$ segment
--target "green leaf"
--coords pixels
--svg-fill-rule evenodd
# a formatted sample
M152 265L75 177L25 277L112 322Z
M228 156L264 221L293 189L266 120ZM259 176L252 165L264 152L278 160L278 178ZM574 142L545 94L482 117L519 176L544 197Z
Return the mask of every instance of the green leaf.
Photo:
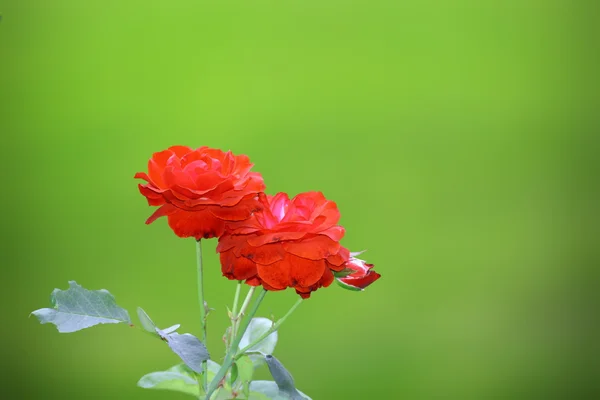
M250 388L250 383L249 381L247 382L243 382L242 385L242 392L244 396L249 397L250 395L250 391L249 386Z
M216 392L211 396L211 400L227 400L234 399L233 394L230 388L221 387L216 390Z
M165 371L153 372L142 377L138 382L138 386L147 389L158 389L182 392L193 396L197 398L205 392L200 393L200 386L197 379L201 379L200 377L196 378L194 371L184 364L179 364ZM213 379L220 367L220 365L208 359L207 363L208 377L209 382Z
M263 395L267 398L271 400L289 400L292 398L290 396L280 391L275 381L252 381L250 384L250 394L249 399L253 399L252 395L255 393L259 393ZM299 391L297 391L301 397L296 397L304 400L311 400L311 398ZM264 398L262 397L256 397L256 400Z
M249 392L246 396L247 399L250 400L272 400L268 396L262 393L258 392Z
M229 382L230 386L234 387L233 386L238 377L238 369L237 364L234 363L231 367L231 369L229 375Z
M273 323L270 319L261 317L253 318L250 323L239 344L239 349L243 349L266 332L272 327ZM262 353L263 355L270 354L274 351L278 338L278 333L275 331L258 343L247 350L248 353L255 352ZM251 354L250 357L255 367L256 367L264 363L264 356L256 354Z
M253 364L249 356L244 355L239 358L236 362L238 369L238 376L240 381L251 381L254 371Z
M180 364L171 368L166 371L154 372L144 375L138 382L137 386L147 389L158 389L176 391L192 395L197 398L200 394L199 389L199 385L194 373L191 369L184 364Z
M238 382L236 387L241 387L245 395L248 396L249 392L249 384L252 378L254 371L254 365L251 360L249 356L244 355L239 358L234 364L236 367L238 376L237 378Z
M184 363L194 371L198 373L202 373L202 362L208 360L210 357L205 345L196 337L190 333L180 334L175 332L165 336L166 341L172 351L176 353L184 362Z
M69 289L65 290L55 289L51 296L51 303L54 308L42 308L31 313L38 318L42 324L49 323L55 324L59 332L64 333L69 333L74 332L100 324L131 323L128 312L124 309L117 306L113 295L104 289L92 291L83 288L74 281L69 281Z

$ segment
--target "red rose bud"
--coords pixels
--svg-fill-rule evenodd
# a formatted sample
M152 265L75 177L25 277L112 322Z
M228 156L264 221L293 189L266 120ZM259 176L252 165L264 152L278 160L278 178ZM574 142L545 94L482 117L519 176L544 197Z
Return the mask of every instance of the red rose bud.
M334 279L334 272L343 270L346 262L350 256L348 250L338 244L344 233L344 229L337 224L341 216L335 203L326 199L321 192L307 192L298 195L290 200L287 194L282 193L272 196L261 194L259 198L263 208L249 219L232 225L233 228L220 238L217 250L220 254L223 275L232 280L246 280L247 284L254 286L262 285L265 289L273 291L294 288L298 294L304 298L309 297L311 292L330 285Z
M134 176L149 182L139 186L140 193L145 196L150 206L160 206L146 222L148 224L163 216L167 216L169 225L176 235L183 237L194 237L198 240L202 238L220 237L224 232L228 223L247 219L261 206L256 195L266 189L261 174L249 171L253 165L245 155L234 156L230 151L226 152L204 146L196 149L184 146L174 146L153 155L148 164L148 173L139 172Z
M357 291L362 290L374 282L382 276L380 274L372 270L374 264L368 264L363 260L353 257L351 257L349 261L344 265L344 270L336 274L336 279L338 283L341 286L347 289Z

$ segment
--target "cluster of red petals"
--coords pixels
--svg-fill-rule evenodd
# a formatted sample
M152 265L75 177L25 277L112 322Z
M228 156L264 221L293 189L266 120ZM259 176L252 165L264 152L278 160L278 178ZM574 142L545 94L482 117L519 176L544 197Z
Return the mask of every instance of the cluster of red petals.
M338 243L344 234L344 229L338 225L340 214L335 203L326 199L321 192L306 192L298 195L290 200L286 193L282 193L272 196L262 194L258 197L262 204L262 210L246 220L236 224L234 229L220 238L217 250L220 254L223 275L233 280L245 280L248 284L256 286L261 285L268 290L282 290L288 287L294 288L303 298L309 297L311 292L330 285L334 279L334 271L342 271L350 257L349 251Z
M366 263L365 261L354 257L351 257L345 265L345 269L356 271L342 278L336 278L343 284L353 288L362 290L380 278L380 274L372 270L375 265Z
M148 164L148 173L139 172L134 176L148 182L139 186L140 191L147 199L150 206L161 206L145 223L150 224L159 217L167 216L169 225L179 237L193 237L197 239L222 236L228 223L248 219L260 206L257 195L266 188L260 173L250 172L252 165L246 155L235 155L205 146L195 149L185 146L174 146L153 155Z

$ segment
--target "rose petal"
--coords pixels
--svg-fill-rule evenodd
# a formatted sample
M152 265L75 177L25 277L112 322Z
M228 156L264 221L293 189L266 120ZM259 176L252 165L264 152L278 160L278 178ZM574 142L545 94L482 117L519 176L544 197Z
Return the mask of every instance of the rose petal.
M269 233L262 235L258 236L254 236L248 239L248 243L252 246L257 247L270 243L278 242L286 240L297 240L305 236L307 234L303 232L278 232L274 233Z
M368 286L380 278L382 276L377 272L370 270L364 277L354 278L350 275L344 278L337 278L342 282L348 285L362 289L366 288Z
M306 288L296 287L295 289L296 293L300 295L303 299L305 299L309 298L312 291L310 288Z
M291 266L290 273L293 288L294 286L308 287L314 284L320 280L325 270L325 260L312 260L288 254L286 258L282 263L288 262Z
M339 226L332 226L326 230L319 232L321 235L325 235L335 241L340 241L343 237L345 233L345 229L343 227Z
M329 256L327 259L328 263L332 264L331 268L337 271L345 268L345 264L350 258L348 249L345 248L341 246L337 254Z
M264 183L263 179L260 173L256 172L251 172L247 174L245 179L240 181L236 183L235 188L237 190L243 190L247 192L263 192L266 187Z
M289 196L285 193L278 193L270 199L270 209L274 217L279 221L283 220L287 212L290 201Z
M354 278L360 278L366 276L369 272L369 270L373 268L374 264L368 264L363 260L352 257L345 265L345 267L353 270L357 272L351 274L350 276Z
M246 235L235 235L227 234L223 235L219 238L218 244L216 250L219 253L225 252L235 247L239 248L243 246L247 245L246 240Z
M222 207L218 205L208 206L207 209L216 217L223 220L232 221L238 221L248 219L255 210L257 206L254 202L250 202L246 201L236 205L232 207Z
M251 286L257 286L261 285L261 282L259 278L255 276L254 277L247 279L245 283Z
M167 166L163 171L163 180L165 185L170 188L174 186L188 187L193 188L195 187L195 183L191 176L183 171L179 166Z
M222 235L224 230L224 221L214 217L209 211L181 211L169 216L168 221L175 234L180 237L194 237L198 240L202 238L207 238L218 237Z
M285 252L282 247L280 243L276 243L255 247L248 245L240 247L240 255L249 259L258 264L266 265L271 264L275 262L283 260L285 256Z
M245 280L256 276L257 270L254 262L244 257L236 257L231 250L220 255L220 259L222 267L222 271L224 275L233 280Z
M331 255L337 254L340 248L339 243L330 239L328 236L318 235L317 236L300 240L292 241L283 243L283 247L287 252L299 257L314 260L318 260L326 258Z
M174 154L179 158L183 158L186 154L194 151L191 147L179 145L175 145L168 148L168 150L172 152Z
M287 289L285 288L287 287L282 288L278 288L271 286L265 282L263 281L261 281L261 284L265 290L272 291L279 291Z
M195 166L201 166L201 168L205 170L209 170L209 164L204 160L205 156L201 148L187 153L181 157L181 165L183 169L188 168L191 164L196 163ZM188 171L189 173L189 168Z
M180 210L176 207L170 204L165 204L159 208L146 220L145 224L150 224L160 217L165 216L173 215L175 213L179 212Z
M328 270L326 270L323 275L320 281L319 280L319 285L322 287L327 287L333 283L334 279L334 275L332 271Z
M233 155L231 151L227 151L222 158L222 160L219 172L221 176L229 176L232 172L235 165L235 158Z
M140 172L139 172L134 175L134 179L142 179L148 181L146 182L151 182L151 180L146 173Z
M275 289L284 289L291 285L290 273L291 265L285 259L268 265L257 264L257 274L262 281Z
M169 161L174 154L170 149L155 153L154 153L152 157L148 163L148 174L152 181L159 187L163 187L165 186L162 175L163 175L163 172Z
M247 155L240 155L236 156L235 163L232 167L232 174L233 174L239 177L243 177L247 175L253 165Z
M242 193L234 191L230 191L220 194L211 190L209 190L198 196L199 197L186 200L185 205L188 207L194 207L200 205L210 205L233 206L239 203L244 197L248 195L255 196L255 193Z
M139 183L138 188L141 194L145 196L147 200L149 205L154 206L158 206L164 204L165 204L166 201L163 195L159 193L157 193L146 185L142 185L140 184Z

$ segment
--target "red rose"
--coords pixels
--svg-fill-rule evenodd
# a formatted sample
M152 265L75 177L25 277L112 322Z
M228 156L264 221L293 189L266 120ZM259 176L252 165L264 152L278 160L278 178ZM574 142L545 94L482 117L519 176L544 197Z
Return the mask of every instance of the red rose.
M263 206L261 211L256 213L248 220L238 223L234 229L220 238L217 250L220 254L223 274L231 280L244 280L252 286L261 285L268 290L282 290L290 286L304 298L308 298L311 292L330 285L334 279L333 271L341 271L349 257L348 250L339 245L339 240L344 236L344 229L337 225L340 215L335 203L327 200L320 192L308 192L297 195L291 201L285 192L270 197L261 193L259 198Z
M159 217L167 216L169 225L179 237L209 238L222 236L227 221L239 221L249 218L260 206L256 195L266 189L261 174L249 171L253 165L245 155L234 156L230 151L226 152L204 146L194 150L186 146L174 146L163 151L154 153L148 164L148 174L139 172L134 177L146 180L147 184L139 185L140 191L147 199L150 206L161 206L145 223L150 224Z
M342 287L353 290L362 290L380 278L380 274L372 270L374 264L368 264L363 260L356 258L353 255L344 266L345 267L344 276L335 278Z

